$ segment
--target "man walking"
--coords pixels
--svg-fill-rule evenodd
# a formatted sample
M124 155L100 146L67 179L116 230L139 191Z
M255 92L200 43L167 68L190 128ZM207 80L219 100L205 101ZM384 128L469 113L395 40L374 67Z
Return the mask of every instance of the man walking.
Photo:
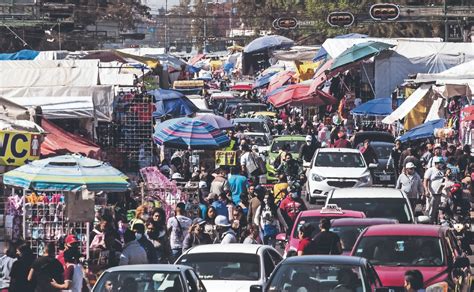
M423 184L421 178L415 170L415 166L413 162L409 162L405 165L405 169L399 176L396 184L396 188L401 190L408 198L411 204L412 210L415 211L417 201L423 193Z
M185 216L185 205L182 201L176 205L175 211L175 215L169 218L167 224L167 228L170 235L170 244L172 256L173 261L177 259L182 253L183 243L184 239L188 232L189 228L192 224L192 220Z
M438 219L439 206L441 201L441 195L443 187L444 179L444 173L442 169L443 157L436 156L431 159L433 159L434 166L426 170L424 177L424 183L425 195L427 204L427 208L428 216L430 216L431 222L433 224L437 223Z

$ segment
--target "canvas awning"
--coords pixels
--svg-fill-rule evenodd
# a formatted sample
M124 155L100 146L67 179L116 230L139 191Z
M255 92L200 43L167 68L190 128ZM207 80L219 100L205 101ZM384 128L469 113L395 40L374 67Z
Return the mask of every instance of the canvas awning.
M43 117L49 119L60 119L83 118L94 118L95 115L93 102L91 96L62 97L27 97L15 98L15 102L25 107L41 107Z
M403 118L428 94L429 90L430 92L431 85L423 84L411 95L394 111L388 116L381 121L386 124L391 124Z
M43 129L48 133L41 145L41 155L46 156L61 155L69 153L79 153L92 158L99 158L100 154L100 147L91 141L80 136L68 132L57 126L51 122L43 118L42 123Z

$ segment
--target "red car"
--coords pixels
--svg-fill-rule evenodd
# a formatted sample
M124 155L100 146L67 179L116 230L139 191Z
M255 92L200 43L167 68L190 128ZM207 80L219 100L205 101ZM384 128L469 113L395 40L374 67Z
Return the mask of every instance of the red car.
M418 269L423 275L425 288L431 291L470 291L471 281L470 260L465 256L460 248L456 239L449 228L436 225L390 224L392 225L378 225L369 227L362 232L353 248L351 255L365 258L372 263L384 287L403 292L404 280L404 273L408 270Z
M279 234L277 237L277 241L288 241L285 248L284 257L288 257L288 254L292 255L296 255L296 253L299 241L298 235L298 231L301 226L306 223L310 223L315 229L313 236L319 232L319 223L322 218L327 218L331 219L340 218L365 218L365 214L359 211L343 210L333 205L329 205L319 210L309 210L300 212L297 217L294 224L288 239L285 234Z

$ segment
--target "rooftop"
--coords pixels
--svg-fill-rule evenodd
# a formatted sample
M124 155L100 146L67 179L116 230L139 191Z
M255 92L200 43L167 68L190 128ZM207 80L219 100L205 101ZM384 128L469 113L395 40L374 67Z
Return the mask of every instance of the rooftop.
M152 271L173 272L177 272L182 270L189 269L189 267L188 266L178 265L156 264L149 264L145 265L129 265L113 267L106 270L106 272L111 272L132 271Z
M330 198L338 199L339 198L404 198L403 194L400 190L392 188L386 188L369 187L365 188L347 188L335 189L330 196Z
M303 264L341 264L359 266L365 265L366 259L359 257L352 256L330 255L308 255L306 256L302 256L286 258L282 263L282 265Z
M376 225L368 227L366 231L363 236L422 236L439 237L442 230L447 228L437 225L411 224L385 224L383 225Z

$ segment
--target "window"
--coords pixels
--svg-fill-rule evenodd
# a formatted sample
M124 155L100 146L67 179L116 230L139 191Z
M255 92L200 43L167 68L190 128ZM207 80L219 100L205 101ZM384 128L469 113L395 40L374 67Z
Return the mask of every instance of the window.
M338 152L319 152L315 160L314 166L319 167L337 167L356 168L360 168L366 166L364 161L360 153Z
M301 146L306 142L303 140L299 141L274 141L271 147L271 152L274 153L278 153L280 149L281 149L285 146L288 145L290 149L289 152L292 153L299 153Z
M182 283L180 273L176 272L139 271L121 271L117 272L110 272L106 273L101 277L94 290L102 292L103 291L157 291L161 292L168 291L184 291L186 290Z
M268 252L265 251L263 257L264 263L265 275L268 279L269 278L271 274L275 267L273 262L272 259L268 253Z
M272 259L275 266L276 266L280 263L282 259L281 255L277 252L273 250L268 250L269 253Z

